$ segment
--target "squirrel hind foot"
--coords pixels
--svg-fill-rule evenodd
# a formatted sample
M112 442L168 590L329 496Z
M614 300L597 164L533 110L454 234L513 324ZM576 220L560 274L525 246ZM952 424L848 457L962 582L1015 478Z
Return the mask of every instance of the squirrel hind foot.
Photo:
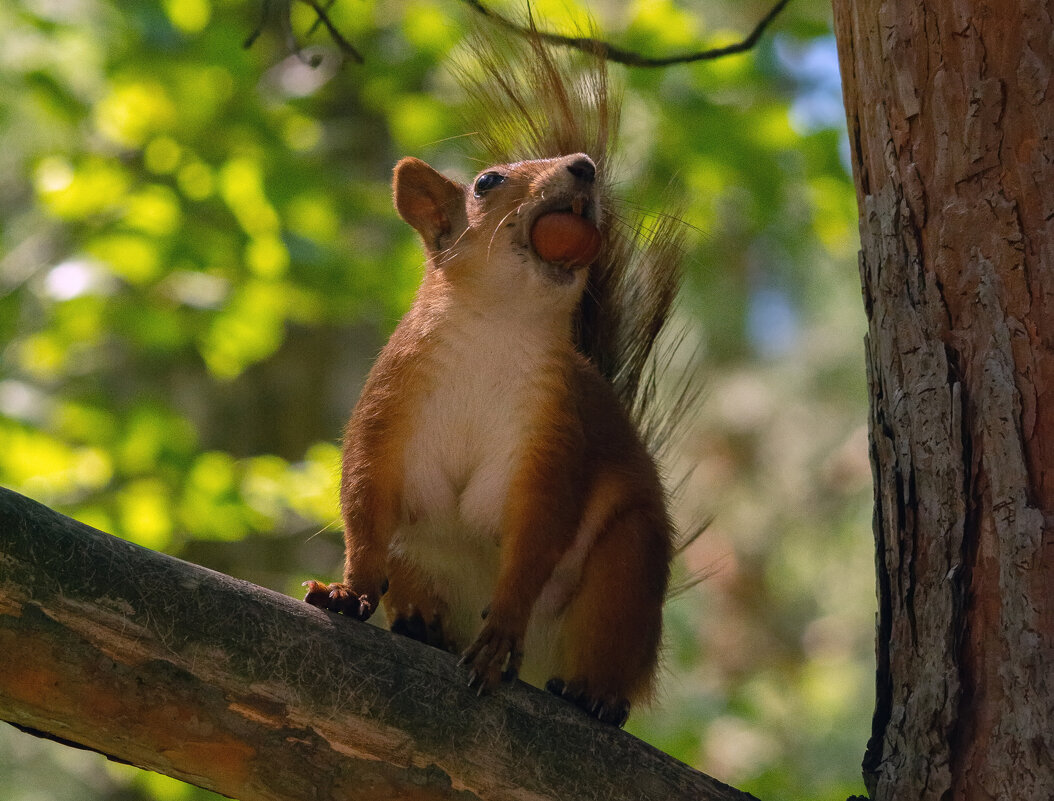
M629 715L630 703L626 698L619 698L612 695L597 696L587 692L587 682L581 678L567 682L555 676L546 683L545 688L549 692L574 704L601 722L623 727Z
M389 626L391 632L398 634L448 652L457 652L458 648L445 632L442 617L437 615L427 621L419 610L414 609L406 613L400 613L391 619Z

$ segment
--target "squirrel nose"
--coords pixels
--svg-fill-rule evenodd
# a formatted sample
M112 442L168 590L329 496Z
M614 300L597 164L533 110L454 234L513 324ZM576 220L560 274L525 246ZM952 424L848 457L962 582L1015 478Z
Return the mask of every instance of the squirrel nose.
M567 166L567 169L574 177L587 183L591 183L595 180L596 168L592 160L587 157L582 156Z

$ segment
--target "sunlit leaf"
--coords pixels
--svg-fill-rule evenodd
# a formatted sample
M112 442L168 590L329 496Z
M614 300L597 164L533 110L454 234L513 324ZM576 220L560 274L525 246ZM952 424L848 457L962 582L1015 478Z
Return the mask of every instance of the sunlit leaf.
M165 10L169 18L176 27L187 33L198 33L208 24L211 17L211 5L210 0L165 0L164 4Z
M425 146L436 143L445 134L447 122L446 118L447 110L443 105L430 96L422 95L404 95L398 99L392 109L390 122L392 134L397 144L406 152L420 152Z
M286 289L281 284L256 281L244 285L231 300L226 309L216 317L201 343L201 353L209 368L217 377L227 379L237 376L249 365L273 353L280 344L288 301Z
M162 257L160 245L155 239L137 234L127 233L112 233L95 237L87 242L87 251L110 269L115 275L132 284L141 284L154 280L159 276L162 266Z
M177 173L178 186L185 196L192 200L201 201L212 195L215 190L215 179L213 170L203 162L194 160L184 165Z
M157 185L149 185L128 196L125 207L125 221L128 226L153 237L164 237L175 233L182 221L182 214L178 197L168 186Z
M168 131L177 121L177 111L165 87L156 80L145 78L141 79L123 79L113 85L109 93L95 105L95 122L102 134L115 143L127 147L137 147L143 145L151 134Z
M167 174L173 172L178 165L182 154L182 149L176 141L166 136L159 136L152 139L144 149L144 161L148 169L159 174Z
M94 157L88 157L75 166L66 157L52 156L43 160L37 165L35 173L37 191L45 207L58 217L73 219L83 218L115 208L121 203L130 182L126 172L118 163Z
M260 236L277 233L279 226L278 215L268 201L264 191L262 170L258 161L249 157L240 157L229 160L220 170L220 183L222 196L244 230L251 236Z
M250 271L262 278L278 278L285 273L289 265L290 259L288 250L279 238L274 236L265 236L252 238L246 248L245 261Z
M339 230L340 218L330 198L306 193L294 197L287 207L285 214L290 230L300 235L324 243L332 241Z

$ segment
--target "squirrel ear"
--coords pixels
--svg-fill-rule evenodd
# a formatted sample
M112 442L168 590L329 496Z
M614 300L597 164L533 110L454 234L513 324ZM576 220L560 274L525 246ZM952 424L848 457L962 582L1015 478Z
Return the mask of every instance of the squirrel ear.
M450 180L423 161L409 156L399 161L394 170L393 183L394 204L401 217L419 232L430 255L441 248L451 234L459 235L467 224L465 205L465 187L456 181Z

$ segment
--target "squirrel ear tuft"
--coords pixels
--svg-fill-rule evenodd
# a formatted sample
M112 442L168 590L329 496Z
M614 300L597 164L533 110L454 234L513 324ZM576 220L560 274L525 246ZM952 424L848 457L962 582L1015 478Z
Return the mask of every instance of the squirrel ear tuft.
M446 177L423 161L409 156L399 161L394 170L393 181L394 204L400 216L419 233L429 254L442 249L452 233L459 235L467 223L465 208L465 186Z

